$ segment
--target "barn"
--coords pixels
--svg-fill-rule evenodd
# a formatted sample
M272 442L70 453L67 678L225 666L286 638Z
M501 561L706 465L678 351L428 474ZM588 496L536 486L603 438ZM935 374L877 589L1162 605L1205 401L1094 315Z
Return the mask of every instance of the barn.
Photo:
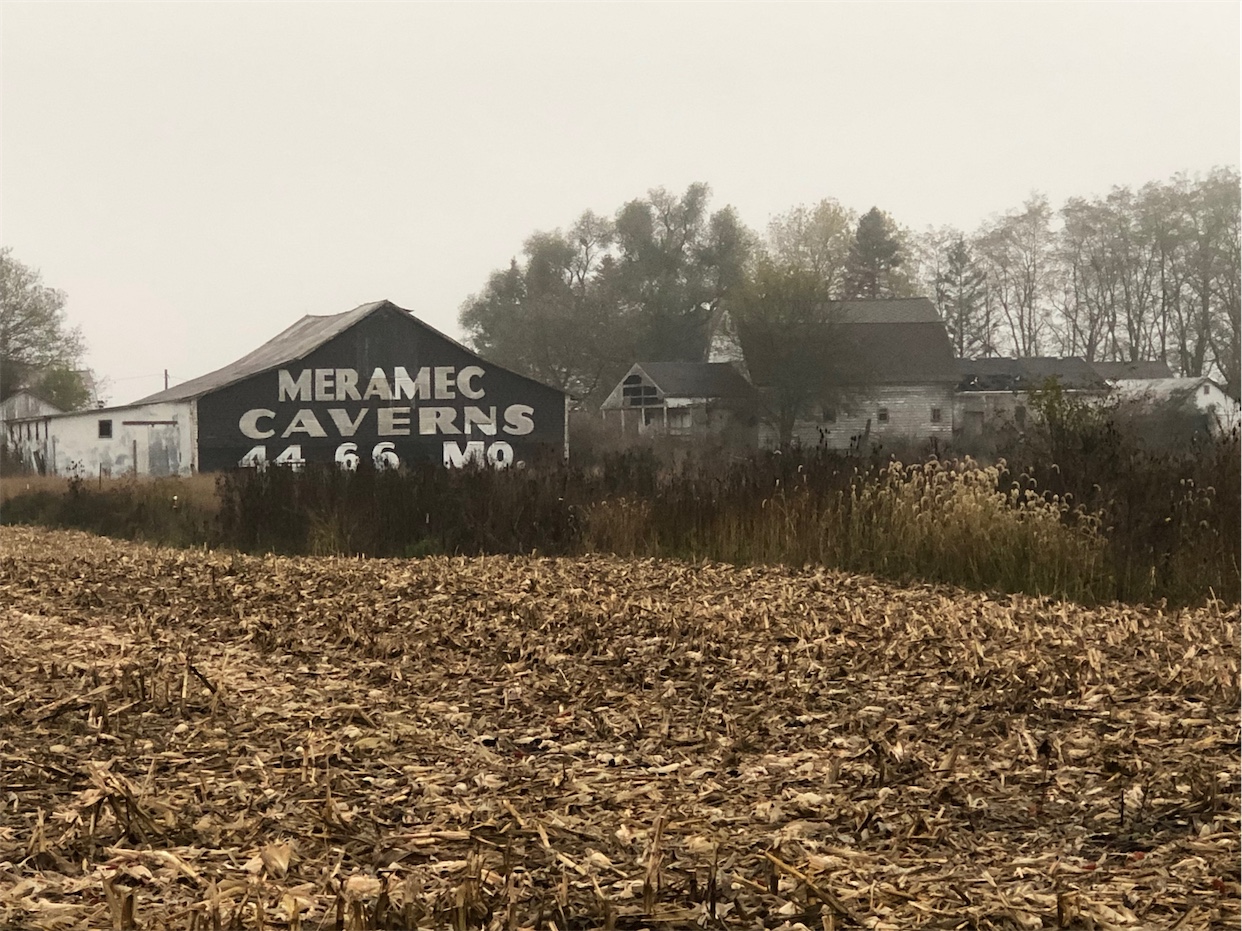
M185 474L275 463L297 467L309 462L353 467L366 458L382 468L426 461L457 467L473 462L500 467L568 454L567 421L568 397L564 392L491 364L390 301L378 301L333 316L306 316L233 364L121 407L51 417L47 440L47 458L58 474Z

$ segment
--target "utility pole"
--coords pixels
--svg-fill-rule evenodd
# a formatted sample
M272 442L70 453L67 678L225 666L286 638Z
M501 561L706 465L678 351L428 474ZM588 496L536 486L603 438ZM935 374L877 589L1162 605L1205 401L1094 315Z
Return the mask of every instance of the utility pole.
M164 369L164 390L168 390L169 384L169 374L167 369Z

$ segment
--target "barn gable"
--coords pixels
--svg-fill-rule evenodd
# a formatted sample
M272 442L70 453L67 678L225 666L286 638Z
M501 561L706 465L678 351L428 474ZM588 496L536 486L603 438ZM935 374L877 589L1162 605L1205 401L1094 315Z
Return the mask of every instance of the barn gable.
M567 452L565 393L488 362L391 302L381 300L332 317L307 316L235 363L144 399L143 403L191 399L196 402L198 458L203 471L274 462L295 465L312 462L351 464L370 457L379 465L426 462L460 465L473 461L504 465Z

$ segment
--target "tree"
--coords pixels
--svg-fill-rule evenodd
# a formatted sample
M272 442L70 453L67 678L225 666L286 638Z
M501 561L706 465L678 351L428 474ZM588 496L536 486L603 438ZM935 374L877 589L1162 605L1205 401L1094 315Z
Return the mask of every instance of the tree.
M993 221L977 238L987 276L989 305L1008 332L1011 350L1019 357L1039 356L1050 320L1050 298L1053 288L1055 271L1051 222L1051 209L1045 196L1033 195L1019 211L1011 212Z
M729 207L710 215L707 208L710 190L706 184L694 183L679 197L662 188L650 190L645 198L634 199L621 207L616 218L617 257L605 282L629 333L633 358L648 361L701 361L705 356L710 335L709 324L721 299L743 279L745 264L753 248L754 238Z
M843 296L848 262L854 240L853 231L857 222L856 215L832 199L824 199L813 207L799 206L772 219L768 225L767 241L769 253L776 262L789 269L795 269L819 279L828 294L834 297Z
M830 302L825 280L805 267L782 263L766 255L759 257L745 285L734 292L727 305L749 365L764 398L765 417L777 431L781 446L791 443L795 423L817 405L837 407L847 385L852 381L847 370L851 356L850 343L839 306Z
M959 232L952 240L945 253L941 267L934 281L935 303L948 331L956 355L961 358L995 355L994 328L988 312L986 300L986 276L967 238Z
M14 259L8 247L0 250L0 398L22 388L36 388L44 378L51 378L60 400L68 404L70 409L88 401L90 396L80 373L84 343L79 329L68 325L65 312L66 295L62 292L44 285L39 272ZM71 385L75 377L78 385Z
M598 288L598 280L608 263L613 234L612 223L588 211L567 231L539 232L526 239L523 263L513 259L506 270L493 272L484 291L465 300L458 317L474 349L490 360L567 391L581 399L593 399L609 386L605 378L626 361L615 337L617 319Z
M904 236L889 216L876 207L872 208L859 219L846 264L843 296L850 298L876 299L913 296L913 289L905 270L906 250L903 242Z

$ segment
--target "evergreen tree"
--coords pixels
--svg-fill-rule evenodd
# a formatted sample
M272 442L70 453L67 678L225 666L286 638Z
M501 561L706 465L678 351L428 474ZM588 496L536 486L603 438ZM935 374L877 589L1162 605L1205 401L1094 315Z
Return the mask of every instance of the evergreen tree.
M872 208L860 218L846 264L845 293L847 297L873 299L909 296L911 292L910 282L904 272L905 252L899 231L890 217L876 207Z
M957 357L987 356L994 353L990 321L987 316L985 299L986 275L978 263L965 237L959 235L945 253L943 265L934 282L937 307L945 323Z

